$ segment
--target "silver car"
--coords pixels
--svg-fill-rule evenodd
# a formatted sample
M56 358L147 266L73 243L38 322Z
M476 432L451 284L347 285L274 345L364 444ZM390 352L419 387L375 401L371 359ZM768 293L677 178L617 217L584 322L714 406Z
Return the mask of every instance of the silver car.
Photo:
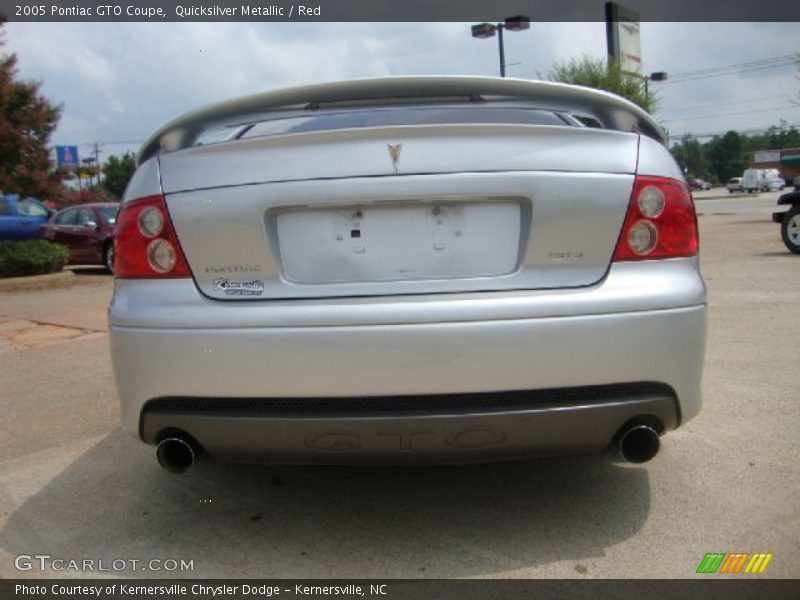
M597 452L614 443L630 461L645 462L657 453L660 436L693 418L700 410L706 323L706 289L698 267L697 217L683 175L669 153L663 131L648 114L616 95L563 84L479 77L399 77L317 85L264 93L190 112L157 130L139 151L139 167L127 190L116 228L116 284L110 311L111 348L125 431L156 447L160 464L172 472L183 472L203 455L224 461L296 463L376 463L469 462Z

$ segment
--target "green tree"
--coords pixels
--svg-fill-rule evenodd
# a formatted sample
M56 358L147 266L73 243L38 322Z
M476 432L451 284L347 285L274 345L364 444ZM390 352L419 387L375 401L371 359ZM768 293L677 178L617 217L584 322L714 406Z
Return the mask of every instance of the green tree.
M733 176L741 176L747 164L747 155L743 138L737 131L728 131L723 137L715 136L707 145L706 154L710 169L718 181L726 181Z
M652 93L646 94L642 79L636 76L623 71L618 63L612 61L609 65L606 60L584 56L583 58L555 64L548 76L551 81L580 85L611 92L626 98L650 113L655 109L656 99Z
M0 190L47 199L57 198L61 193L62 174L55 169L50 159L48 147L49 140L59 121L61 108L53 105L39 93L40 83L17 80L16 56L2 54L0 58ZM0 19L0 36L2 36L3 23ZM0 37L0 48L5 43Z
M707 165L706 155L704 147L697 139L687 134L678 144L675 144L671 150L678 163L687 175L688 178L701 178L706 179L710 178Z
M127 152L120 157L114 156L110 156L103 166L103 170L104 178L102 184L105 189L113 196L120 199L124 193L126 186L136 170L135 157L131 152Z

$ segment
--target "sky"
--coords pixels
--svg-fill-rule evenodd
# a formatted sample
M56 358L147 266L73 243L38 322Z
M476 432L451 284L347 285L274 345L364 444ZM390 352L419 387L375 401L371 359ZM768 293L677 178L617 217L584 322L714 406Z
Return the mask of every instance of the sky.
M427 74L498 75L497 39L472 39L468 23L12 23L5 25L5 52L17 53L20 78L42 81L41 93L65 108L53 144L76 145L84 158L93 142L101 144L102 158L136 148L160 125L182 113L224 99L289 86L372 76ZM650 83L659 100L655 116L674 135L765 128L783 121L800 126L800 80L797 67L791 64L776 68L752 70L722 77L702 76L689 81ZM643 72L663 71L678 74L800 53L800 23L641 23ZM507 76L535 79L545 78L555 62L588 56L603 58L606 52L605 23L533 23L528 31L506 33Z

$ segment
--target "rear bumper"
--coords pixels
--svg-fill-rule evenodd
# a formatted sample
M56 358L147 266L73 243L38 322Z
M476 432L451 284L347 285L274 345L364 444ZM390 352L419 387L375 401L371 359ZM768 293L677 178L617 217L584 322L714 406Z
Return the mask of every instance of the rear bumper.
M654 415L667 431L699 413L706 324L705 289L694 258L660 263L615 265L602 284L578 290L290 302L219 303L200 296L191 281L119 282L110 311L112 359L121 402L123 429L151 444L168 428L180 428L194 437L216 458L249 461L310 462L472 461L594 451L603 448L626 421L641 415ZM242 399L326 399L348 403L352 398L409 396L421 399L442 394L500 394L509 391L574 388L645 381L661 384L672 391L599 398L591 392L565 402L534 394L538 400L504 410L429 411L373 414L356 410L338 413L290 415L204 411L204 399L235 403ZM151 400L170 397L197 398L199 404L190 410L152 411Z
M503 393L448 396L450 408L402 410L398 401L394 410L352 414L275 413L276 404L268 399L226 400L189 398L156 400L145 407L142 419L142 437L147 443L156 444L171 428L187 432L213 457L238 462L264 462L322 464L419 463L456 463L514 459L535 456L589 453L603 450L626 422L647 422L661 432L677 427L679 418L676 398L668 387L649 384L629 385L513 393L517 397L528 397L527 403L502 407ZM497 402L499 406L467 409L457 403L460 398L468 399L483 396ZM437 404L437 396L405 398L415 405ZM302 406L303 399L277 403L285 409L287 404ZM380 402L380 397L358 401L359 405Z

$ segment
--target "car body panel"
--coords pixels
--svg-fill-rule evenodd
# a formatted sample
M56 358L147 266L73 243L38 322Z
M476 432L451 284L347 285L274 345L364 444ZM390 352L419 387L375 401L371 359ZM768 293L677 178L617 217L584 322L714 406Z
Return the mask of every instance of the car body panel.
M477 294L384 298L376 298L365 304L356 300L221 304L203 297L188 281L117 281L110 317L113 362L123 407L123 427L133 435L140 435L141 410L150 399L164 396L233 397L396 395L555 388L641 380L665 382L676 390L683 422L696 415L700 407L700 384L705 343L705 289L694 259L678 259L650 265L637 263L615 265L602 285L590 290ZM604 305L607 313L594 313Z
M162 185L165 193L264 183L452 173L539 171L565 171L632 174L636 169L638 136L587 128L471 124L365 128L307 133L247 139L190 148L180 152L160 156ZM388 148L388 144L401 144L401 151L395 168ZM565 169L566 164L575 164L573 169Z
M705 340L705 306L587 316L438 323L330 327L190 329L111 327L111 342L115 373L123 408L123 429L139 437L143 408L150 399L168 396L219 398L321 397L328 398L374 395L378 396L481 392L557 388L643 380L670 383L680 401L681 422L691 419L700 410L700 388Z
M505 172L499 173L389 177L373 177L242 186L167 195L170 215L199 289L210 298L243 302L265 299L379 295L587 286L601 279L608 268L633 183L633 175L542 172ZM276 221L287 210L313 207L365 213L361 226L369 236L372 211L397 202L449 207L511 199L521 204L519 221L508 233L520 242L511 272L491 277L459 277L455 275L429 279L410 273L395 281L340 281L317 285L302 285L289 280L281 257L286 248L280 244ZM229 295L217 285L220 279L234 281L260 281L264 287L258 296ZM406 241L407 245L434 244L424 225ZM345 264L357 263L363 257L345 250L336 259ZM479 231L464 226L462 240ZM326 239L335 244L336 232L332 227ZM570 206L570 219L564 219L565 205ZM371 252L368 236L361 246ZM346 232L341 244L350 242ZM210 230L202 223L215 223Z
M47 208L35 199L31 198L21 199L17 194L0 195L0 240L17 240L34 239L38 236L39 228L47 219L49 215Z
M512 290L500 292L410 295L324 299L277 299L266 302L237 303L234 307L206 298L189 279L149 280L123 279L116 281L110 320L111 327L187 329L339 327L362 325L462 322L597 315L702 305L705 301L706 287L699 274L696 257L660 261L650 264L633 262L613 264L604 280L592 286L570 289L526 291Z

